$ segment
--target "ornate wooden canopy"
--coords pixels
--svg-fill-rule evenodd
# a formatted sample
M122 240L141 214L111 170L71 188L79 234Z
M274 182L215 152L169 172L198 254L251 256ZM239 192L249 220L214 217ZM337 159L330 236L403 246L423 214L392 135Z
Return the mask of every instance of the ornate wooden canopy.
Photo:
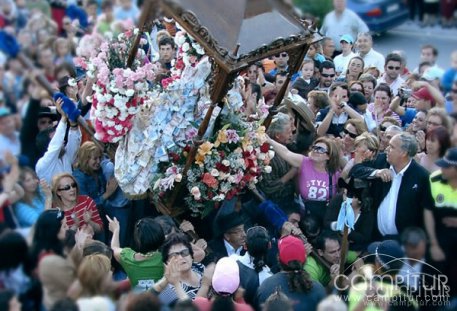
M265 123L268 126L284 96L292 74L298 71L310 45L322 38L307 21L300 20L292 14L293 8L278 0L145 0L140 21L140 30L147 31L148 22L162 14L171 17L185 29L205 50L206 54L214 60L214 68L211 82L211 99L213 103L200 126L194 147L189 156L184 175L194 159L199 143L207 128L215 105L222 105L222 100L231 87L232 83L239 72L253 63L281 52L287 52L289 56L289 74L285 84L276 97L275 102ZM167 204L170 208L178 195L179 187L175 187L173 198Z

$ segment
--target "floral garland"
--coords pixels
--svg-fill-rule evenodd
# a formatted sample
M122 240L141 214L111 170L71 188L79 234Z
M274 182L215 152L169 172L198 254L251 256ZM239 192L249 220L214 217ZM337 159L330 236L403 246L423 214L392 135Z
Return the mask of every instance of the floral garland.
M227 124L211 139L205 141L199 147L195 159L187 173L187 194L183 200L195 215L205 216L223 200L229 200L243 191L247 188L254 188L261 178L262 174L271 172L270 161L274 156L274 151L270 150L270 146L265 141L265 128L258 123L246 124ZM157 175L153 182L153 193L155 200L165 200L170 195L176 183L182 182L183 176L183 170L191 148L192 140L183 147L169 153L170 162L163 165L161 174ZM240 127L240 125L247 125L247 127ZM193 135L188 135L191 139Z
M145 52L141 49L139 49L131 69L127 67L128 54L135 39L138 29L133 30L131 29L120 34L116 37L105 41L101 44L96 56L90 58L87 64L87 75L91 78L96 78L97 80L93 87L94 93L91 98L92 104L91 116L94 121L95 131L95 138L103 142L115 143L120 141L122 137L126 135L133 125L133 118L138 111L138 107L143 104L144 100L149 94L149 85L148 81L152 81L156 77L153 70L154 65L146 61Z

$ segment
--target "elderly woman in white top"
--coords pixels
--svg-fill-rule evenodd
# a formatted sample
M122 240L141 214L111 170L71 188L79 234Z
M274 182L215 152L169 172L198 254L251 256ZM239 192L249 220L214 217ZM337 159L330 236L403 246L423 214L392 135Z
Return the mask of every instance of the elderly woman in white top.
M72 164L74 161L81 142L81 133L77 123L74 123L68 119L66 115L61 108L62 100L58 99L56 102L56 107L58 111L62 116L57 127L55 132L43 157L39 159L36 165L36 172L39 178L46 180L48 184L52 184L52 179L56 174L65 173L72 174ZM69 123L69 127L67 143L65 145L65 137L68 122Z

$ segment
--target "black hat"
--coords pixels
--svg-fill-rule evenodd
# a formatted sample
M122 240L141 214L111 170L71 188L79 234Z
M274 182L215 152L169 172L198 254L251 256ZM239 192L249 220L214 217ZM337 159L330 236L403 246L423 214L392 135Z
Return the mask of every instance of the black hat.
M360 92L351 92L348 102L354 106L354 107L363 105L367 104L367 100L364 95Z
M403 267L404 262L403 259L405 255L403 250L401 246L397 241L393 240L386 240L381 242L376 242L369 245L367 249L370 254L375 256L376 260L383 266L384 270L388 271L399 270Z
M235 210L236 204L238 200L238 197L235 197L230 200L227 200L223 202L217 215L214 222L214 226L213 230L216 237L222 237L224 233L228 232L229 230L242 224L244 224L244 220L240 212Z
M57 121L59 118L57 114L51 111L52 110L48 107L41 107L38 114L38 119L43 118L49 118L53 121Z
M455 147L447 150L447 151L443 158L440 159L435 162L436 165L442 168L448 168L454 166L456 166L457 168L457 147Z

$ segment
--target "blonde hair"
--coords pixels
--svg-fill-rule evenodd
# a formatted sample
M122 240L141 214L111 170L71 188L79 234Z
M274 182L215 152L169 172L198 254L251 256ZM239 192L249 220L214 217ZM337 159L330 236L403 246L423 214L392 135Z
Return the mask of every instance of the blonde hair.
M361 146L361 145L365 146L369 150L377 153L379 149L379 144L380 146L379 140L374 134L367 132L365 132L356 138L354 143L355 147Z
M60 180L64 178L69 178L73 180L76 185L77 196L78 194L79 196L79 187L77 182L73 175L72 175L68 173L60 173L62 174L55 175L52 180L51 188L53 199L53 205L56 207L62 207L63 203L60 197L57 193L59 191L58 187L59 187Z
M96 152L98 156L99 154L101 157L103 153L101 149L91 141L86 141L88 142L83 143L78 151L76 160L74 166L75 169L79 168L82 172L90 174L94 172L92 170L89 166L89 160L93 153Z
M442 123L441 125L446 128L446 130L450 131L451 125L451 123L446 111L444 108L436 107L434 107L429 110L427 114L427 121L430 116L436 116L440 118Z
M109 274L111 270L111 263L110 259L106 256L101 254L95 254L84 257L78 269L77 276L82 288L82 294L89 296L94 296L103 294L103 284Z

